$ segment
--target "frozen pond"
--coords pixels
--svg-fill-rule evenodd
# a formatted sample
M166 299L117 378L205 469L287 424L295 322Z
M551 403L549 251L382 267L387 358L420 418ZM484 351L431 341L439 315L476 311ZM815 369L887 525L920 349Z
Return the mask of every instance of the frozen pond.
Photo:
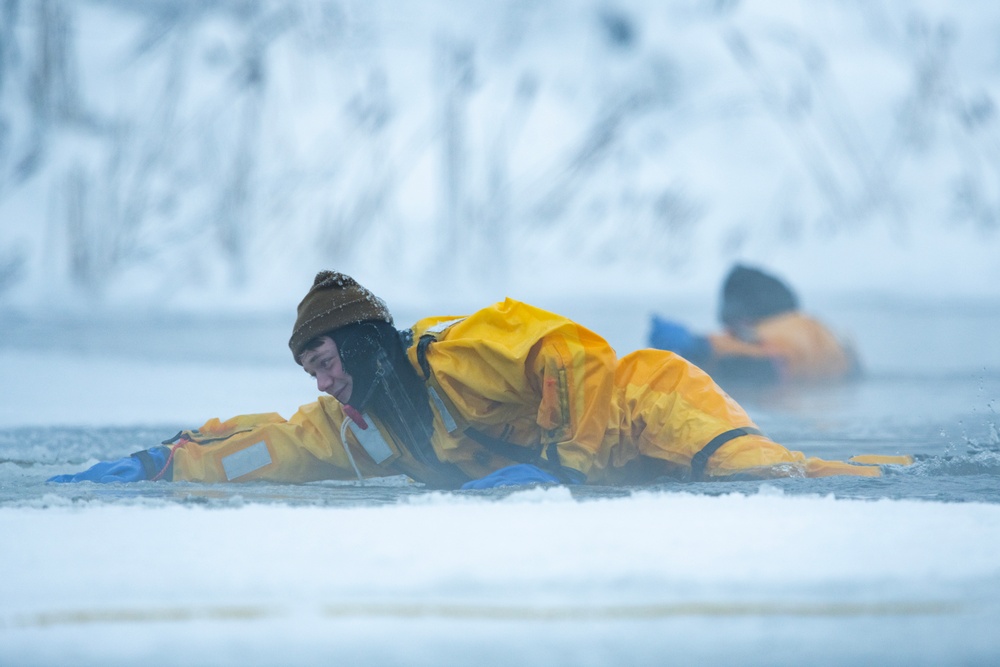
M138 321L108 317L82 322L4 318L0 368L9 389L0 412L0 564L8 574L0 586L0 664L201 664L319 664L496 665L707 664L984 664L1000 660L1000 558L1000 448L996 410L1000 392L999 307L995 304L825 303L821 314L854 337L869 370L864 381L827 389L733 392L769 436L793 449L835 459L858 453L913 453L920 460L909 468L889 467L884 477L723 483L668 483L643 489L599 488L432 493L397 478L379 483L51 485L44 479L146 447L211 417L274 410L286 415L315 396L312 384L287 357L285 322L264 319ZM565 313L606 335L621 353L642 345L648 309L631 304L539 303ZM677 316L700 317L694 306Z

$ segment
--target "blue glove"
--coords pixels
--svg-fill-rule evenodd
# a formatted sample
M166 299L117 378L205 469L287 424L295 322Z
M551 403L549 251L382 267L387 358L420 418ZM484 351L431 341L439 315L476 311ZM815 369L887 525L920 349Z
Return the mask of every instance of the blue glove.
M101 483L128 482L136 482L153 478L166 466L170 450L166 447L155 447L115 461L105 462L100 462L80 473L58 475L46 480L50 482L63 483L70 483L86 481Z
M651 347L671 351L696 363L703 361L709 357L711 353L710 343L706 337L693 334L687 327L678 323L653 315L649 342Z
M557 484L561 483L558 478L542 469L530 464L517 464L499 469L479 479L470 481L462 485L460 489L485 489L526 485L531 484Z

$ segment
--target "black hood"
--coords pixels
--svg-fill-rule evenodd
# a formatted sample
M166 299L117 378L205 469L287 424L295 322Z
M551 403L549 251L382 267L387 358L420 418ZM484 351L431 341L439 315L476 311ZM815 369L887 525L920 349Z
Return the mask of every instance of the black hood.
M345 370L353 377L353 389L348 404L360 411L364 411L376 390L376 379L380 373L385 373L387 364L408 364L405 359L405 353L399 339L399 332L389 324L383 321L368 321L346 325L333 331L329 334L335 341Z
M720 320L726 327L734 327L740 324L753 323L762 319L798 309L798 300L792 289L779 279L755 268L738 265L732 269L724 282L719 315Z

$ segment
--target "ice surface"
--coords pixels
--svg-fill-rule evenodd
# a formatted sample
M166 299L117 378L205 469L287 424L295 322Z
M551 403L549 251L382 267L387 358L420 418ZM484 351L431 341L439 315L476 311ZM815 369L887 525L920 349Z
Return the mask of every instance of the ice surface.
M875 657L880 664L971 664L996 657L1000 644L989 627L997 620L1000 570L994 551L1000 536L1000 506L899 501L862 502L765 494L709 497L677 493L636 493L627 498L575 502L565 489L524 491L497 503L435 495L388 507L334 509L261 506L228 510L170 507L0 509L0 527L9 539L2 550L3 580L0 656L6 664L55 664L71 656L74 664L321 664L346 659L358 664L508 664L662 664L663 660L756 664L846 664Z

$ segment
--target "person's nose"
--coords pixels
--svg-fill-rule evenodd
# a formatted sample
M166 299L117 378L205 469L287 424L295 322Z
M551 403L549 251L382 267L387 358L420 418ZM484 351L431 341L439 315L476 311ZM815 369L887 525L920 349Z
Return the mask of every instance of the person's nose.
M327 393L328 389L333 385L333 381L332 377L325 373L321 373L316 375L316 379L317 385L318 390L323 393Z

